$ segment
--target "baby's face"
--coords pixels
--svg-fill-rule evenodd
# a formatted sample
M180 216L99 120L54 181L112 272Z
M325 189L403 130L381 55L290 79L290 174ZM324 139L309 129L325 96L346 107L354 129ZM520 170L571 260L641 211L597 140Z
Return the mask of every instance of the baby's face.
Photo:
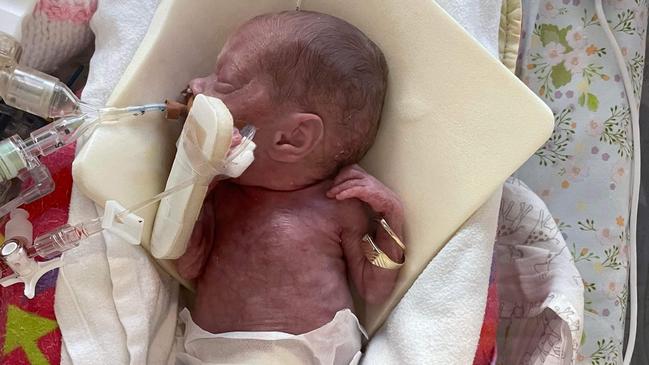
M218 56L214 71L209 75L191 80L189 86L193 94L203 94L219 98L224 102L230 111L238 127L245 123L251 124L260 129L264 118L271 109L266 90L261 81L250 69L249 65L252 57L251 53L243 40L236 33L226 44Z
M264 170L265 162L267 158L266 149L273 143L272 139L273 125L275 120L274 109L270 100L267 87L257 75L252 70L251 64L254 54L241 34L237 33L230 38L219 55L214 71L205 77L190 80L189 86L193 94L203 94L216 97L222 100L232 114L236 127L240 128L247 124L254 126L257 130L254 140L257 145L255 156L255 161L239 180L242 184L259 185L259 181L263 181L266 174Z

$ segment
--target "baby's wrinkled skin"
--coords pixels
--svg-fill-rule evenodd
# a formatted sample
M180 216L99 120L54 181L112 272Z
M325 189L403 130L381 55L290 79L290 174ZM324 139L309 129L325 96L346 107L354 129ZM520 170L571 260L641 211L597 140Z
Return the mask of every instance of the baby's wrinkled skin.
M318 161L332 159L341 152L340 142L331 126L334 122L291 104L280 106L269 96L273 83L251 66L263 45L255 42L260 26L244 26L231 36L219 55L214 72L208 76L190 81L190 89L195 94L202 93L220 98L229 109L239 127L244 121L257 127L255 161L240 178L215 183L205 202L187 251L176 263L182 277L196 280L196 301L191 311L194 321L203 329L213 333L236 331L278 331L296 334L306 333L331 321L337 311L353 307L349 284L353 285L367 302L375 303L385 301L393 289L399 271L375 267L362 255L361 240L369 232L379 247L394 261L403 262L403 253L387 234L375 224L373 218L384 217L398 236L403 238L403 207L396 194L354 163L344 167L324 167Z

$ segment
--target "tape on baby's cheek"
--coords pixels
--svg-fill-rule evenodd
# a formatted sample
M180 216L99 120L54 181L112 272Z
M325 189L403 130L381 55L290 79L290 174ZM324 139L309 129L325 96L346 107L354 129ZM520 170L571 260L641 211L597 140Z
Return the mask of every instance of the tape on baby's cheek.
M224 162L220 161L213 163L204 155L198 141L194 127L190 124L185 126L177 143L178 153L180 160L190 168L196 176L195 183L206 186L217 176L222 175L225 170Z

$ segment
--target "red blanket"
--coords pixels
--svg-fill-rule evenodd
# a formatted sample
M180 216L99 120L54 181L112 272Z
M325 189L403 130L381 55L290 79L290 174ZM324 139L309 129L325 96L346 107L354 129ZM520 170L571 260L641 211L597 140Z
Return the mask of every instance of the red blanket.
M488 291L488 296L485 310L485 314L482 327L477 351L476 352L473 365L484 365L495 364L496 356L496 345L498 321L498 296L496 283L495 258L492 261L492 265Z
M30 300L23 296L24 285L18 284L5 288L0 287L0 364L12 365L33 364L31 365L60 364L61 336L54 314L54 296L58 270L54 270L42 277L37 286L35 299ZM64 148L56 153L41 160L49 169L56 183L56 191L41 199L24 207L29 213L34 229L35 237L66 223L68 219L69 205L72 187L71 164L74 158L75 147L71 145Z

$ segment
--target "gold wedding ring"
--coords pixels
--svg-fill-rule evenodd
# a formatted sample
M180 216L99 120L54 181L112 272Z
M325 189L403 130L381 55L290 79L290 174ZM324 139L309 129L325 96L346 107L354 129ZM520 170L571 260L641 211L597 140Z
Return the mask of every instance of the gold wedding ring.
M406 246L391 228L388 224L386 220L382 217L379 221L382 227L395 242L405 252L406 248Z
M371 264L378 267L390 270L398 269L404 265L405 261L405 255L403 262L399 263L395 262L376 245L370 235L366 234L363 238L361 243L364 255ZM405 245L388 224L386 220L382 218L378 221L386 232L401 249L404 253L406 249Z

